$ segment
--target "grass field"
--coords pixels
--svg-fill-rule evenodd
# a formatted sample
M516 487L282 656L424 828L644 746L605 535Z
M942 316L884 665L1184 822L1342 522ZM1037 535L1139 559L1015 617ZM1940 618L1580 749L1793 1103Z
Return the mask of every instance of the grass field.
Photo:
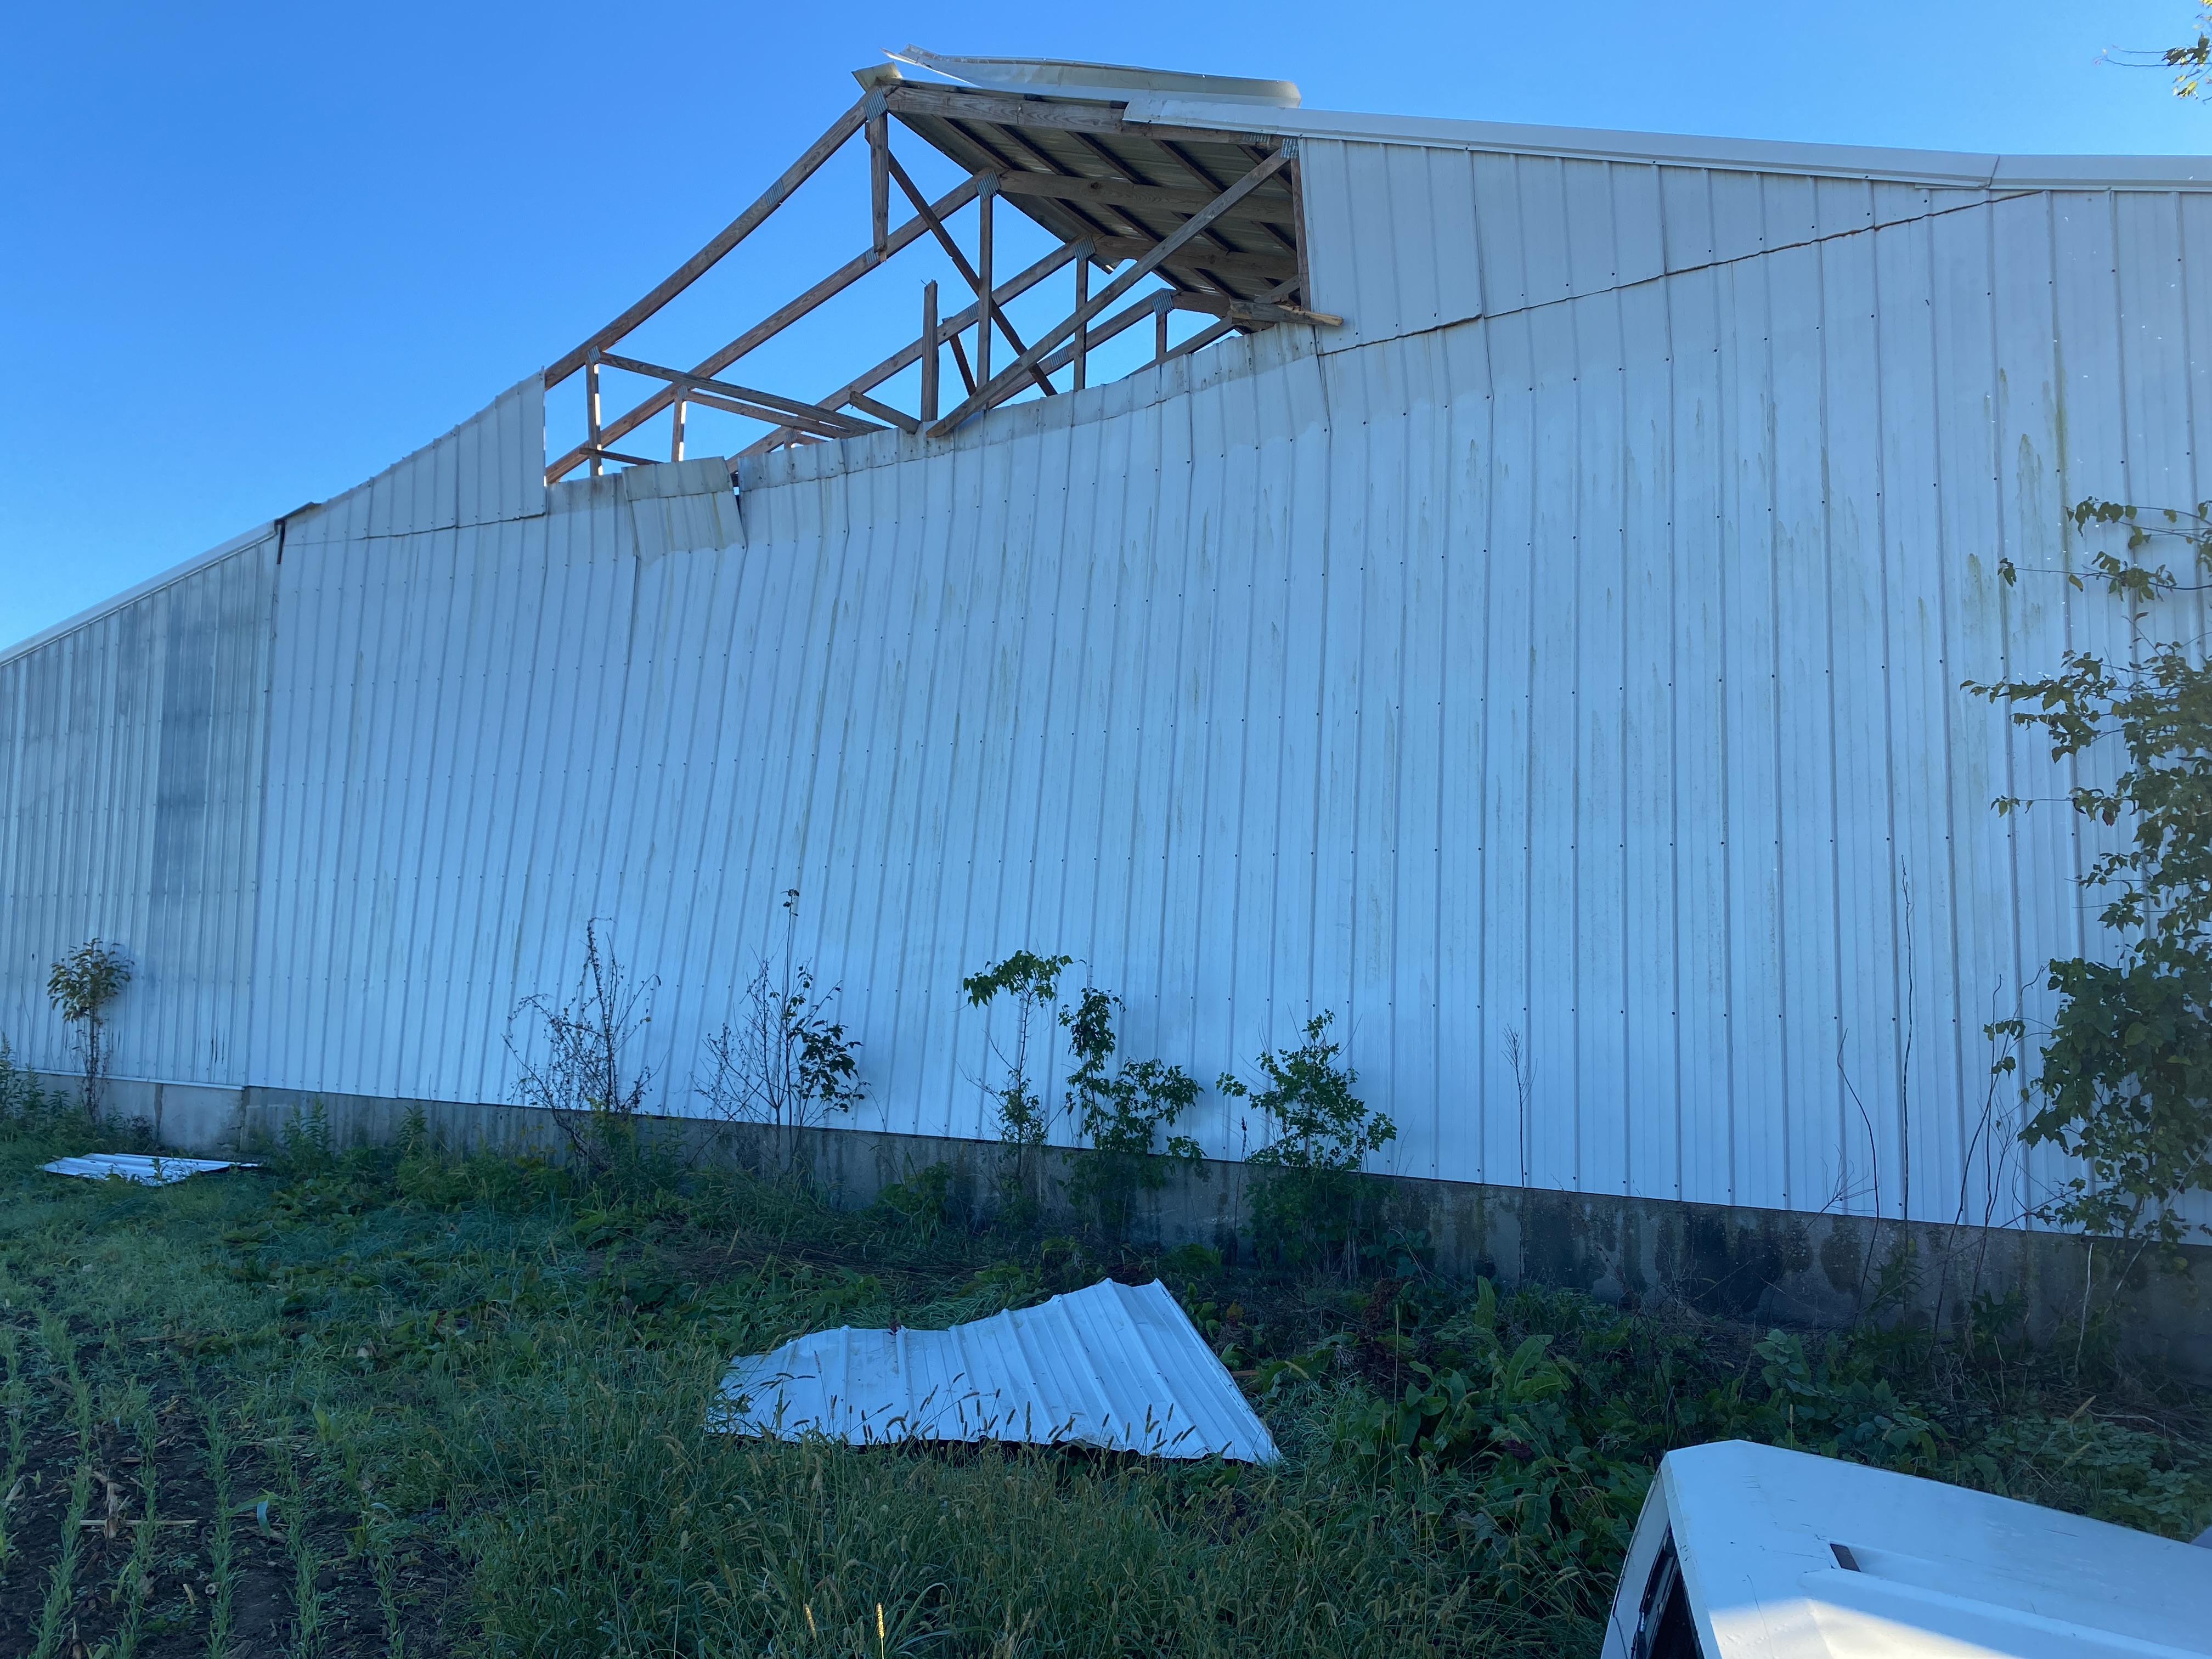
M1225 1272L1200 1250L1153 1259L1074 1241L966 1231L913 1200L841 1216L799 1188L726 1172L642 1169L586 1189L552 1169L427 1147L331 1158L310 1128L264 1169L152 1190L55 1178L36 1165L98 1139L65 1118L0 1121L0 1347L7 1435L0 1490L0 1659L160 1656L1595 1653L1596 1621L1652 1464L1668 1446L1734 1435L1794 1443L2188 1536L2212 1519L2204 1396L2115 1370L2095 1341L2050 1362L2018 1351L1993 1310L1971 1346L1934 1344L1911 1330L1804 1339L1709 1323L1679 1308L1626 1312L1570 1294L1443 1284L1404 1253L1370 1279ZM732 1440L703 1428L706 1402L727 1359L817 1326L953 1323L1091 1282L1107 1272L1164 1276L1253 1390L1286 1456L1270 1470L1036 1449L849 1448Z

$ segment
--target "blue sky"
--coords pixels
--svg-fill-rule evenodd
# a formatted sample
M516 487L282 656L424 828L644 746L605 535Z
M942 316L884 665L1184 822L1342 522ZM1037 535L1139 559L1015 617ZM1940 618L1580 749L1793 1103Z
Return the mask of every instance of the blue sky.
M0 412L0 644L28 635L276 514L347 489L461 420L621 310L726 222L855 95L848 71L911 40L937 51L1067 57L1296 79L1309 106L1668 131L2007 152L2200 152L2212 147L2212 111L2167 96L2164 75L2100 61L2107 48L2158 47L2194 34L2187 4L1689 4L1620 9L1516 4L994 6L386 3L198 9L85 4L15 9L0 74L0 308L11 344ZM830 174L646 343L674 355L720 343L860 249L865 199ZM752 381L818 396L851 368L814 364L841 328L913 329L909 286L886 272L884 291L748 362Z

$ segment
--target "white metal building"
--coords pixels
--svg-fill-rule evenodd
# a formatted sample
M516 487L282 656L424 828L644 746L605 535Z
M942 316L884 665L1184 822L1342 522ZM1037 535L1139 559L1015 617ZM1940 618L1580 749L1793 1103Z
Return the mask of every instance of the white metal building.
M33 1065L68 1068L46 965L95 933L137 962L114 1025L119 1076L458 1102L509 1097L508 1011L573 979L586 918L659 988L651 1038L672 1109L798 887L802 939L863 1040L868 1127L981 1136L985 1018L963 1006L960 977L1018 947L1071 952L1128 999L1127 1045L1212 1078L1333 1008L1369 1097L1401 1126L1389 1168L1448 1178L1795 1209L2014 1221L2057 1167L2017 1152L1983 1024L2039 995L2040 963L2094 944L2079 823L2061 806L2000 820L1992 796L2059 793L2040 750L1960 683L2053 667L2067 644L2127 641L2117 604L2057 575L2081 556L2063 512L2091 495L2161 506L2212 497L2194 434L2212 386L2212 161L1930 155L1316 113L1276 95L1218 102L1188 78L1109 81L1006 65L929 95L1060 129L1075 111L1124 156L1149 133L1236 133L1247 155L1296 155L1297 299L1177 289L1224 320L1212 342L1108 384L838 436L712 458L614 470L594 404L591 475L547 483L544 375L350 494L258 529L0 655L0 1029ZM1230 1103L1208 1094L1196 1130L1224 1156L1247 1145Z

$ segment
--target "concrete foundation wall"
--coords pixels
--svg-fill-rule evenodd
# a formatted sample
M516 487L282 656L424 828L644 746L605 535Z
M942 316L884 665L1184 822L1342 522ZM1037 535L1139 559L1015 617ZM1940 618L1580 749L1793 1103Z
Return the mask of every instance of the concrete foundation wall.
M2212 1383L2212 1246L2184 1246L2179 1268L2161 1267L2154 1252L2118 1241L2062 1234L1798 1212L1377 1175L1388 1226L1426 1234L1437 1269L1453 1276L1573 1287L1612 1302L1680 1301L1710 1314L1750 1321L1833 1328L1869 1312L1957 1329L1971 1317L1977 1298L2021 1295L2029 1336L2040 1346L2075 1340L2086 1321L2110 1322L2123 1352ZM547 1113L519 1106L337 1096L116 1079L107 1085L110 1117L144 1119L164 1144L190 1153L233 1155L281 1142L284 1127L319 1100L338 1147L391 1143L413 1111L446 1148L562 1156L565 1139ZM886 1188L936 1164L947 1167L950 1200L969 1218L987 1217L1000 1202L1010 1165L998 1142L837 1127L785 1135L693 1118L647 1120L692 1160L800 1170L842 1207L864 1207ZM1243 1228L1247 1187L1260 1173L1243 1164L1210 1160L1145 1198L1137 1234L1164 1244L1207 1243L1231 1260L1250 1245ZM1028 1173L1028 1191L1052 1223L1075 1222L1060 1185L1072 1155L1051 1147Z

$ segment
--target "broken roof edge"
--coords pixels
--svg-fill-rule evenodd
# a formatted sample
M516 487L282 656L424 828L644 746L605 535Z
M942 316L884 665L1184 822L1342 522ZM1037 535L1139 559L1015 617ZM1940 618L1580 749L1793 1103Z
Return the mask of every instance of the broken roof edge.
M0 669L71 633L97 623L112 614L197 574L226 558L275 538L284 521L318 504L307 503L191 556L14 643L0 647Z
M1115 102L1134 96L1189 99L1201 103L1279 108L1297 106L1302 100L1298 87L1291 82L1070 60L1003 57L970 57L937 53L911 44L898 52L884 51L892 63L910 64L977 88L1020 96L1042 96Z
M342 509L379 484L459 440L497 413L508 400L526 392L539 398L539 434L537 444L538 473L543 472L542 371L507 389L483 409L360 483L327 499L305 502L169 567L9 645L0 646L0 668L65 636L94 624L137 602L195 575L225 559L278 538L291 526L302 526L305 539L313 539L313 515ZM546 510L542 501L521 516L536 516ZM446 526L414 526L409 529L453 527ZM504 521L495 519L471 520L471 523Z
M1139 92L1130 96L1121 118L1131 126L1218 127L1285 135L1591 160L1714 167L1728 170L1811 174L1970 189L2101 188L2212 189L2212 155L2011 155L1552 126L1305 109L1276 109Z

